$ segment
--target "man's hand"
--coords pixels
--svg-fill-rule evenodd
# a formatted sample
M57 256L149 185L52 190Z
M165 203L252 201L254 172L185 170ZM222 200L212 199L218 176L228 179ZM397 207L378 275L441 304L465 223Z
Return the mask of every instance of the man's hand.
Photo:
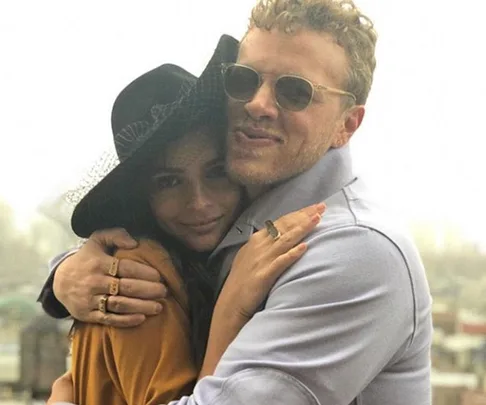
M142 323L147 315L154 315L162 310L162 304L156 301L166 297L167 289L160 281L160 275L157 270L143 264L128 260L120 260L117 273L119 280L118 295L110 295L106 303L106 313L99 311L99 303L105 294L110 294L110 287L113 283L114 277L108 274L114 258L107 253L114 247L128 249L135 248L137 243L124 229L110 229L93 233L89 239L78 252L64 260L56 270L53 287L56 298L63 304L73 317L82 321L121 327L131 327Z
M51 405L58 402L64 402L73 403L74 399L74 390L73 386L72 375L70 371L69 371L54 381L52 388L51 395L48 400L46 405Z

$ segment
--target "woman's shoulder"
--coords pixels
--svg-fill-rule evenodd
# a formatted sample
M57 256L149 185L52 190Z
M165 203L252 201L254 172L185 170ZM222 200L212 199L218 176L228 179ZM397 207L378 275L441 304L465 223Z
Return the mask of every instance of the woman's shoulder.
M161 281L164 282L171 292L179 298L185 297L186 295L182 279L174 264L169 251L159 242L155 240L146 238L138 238L138 246L132 249L119 249L115 252L115 256L119 259L128 259L151 267L157 270L161 277Z

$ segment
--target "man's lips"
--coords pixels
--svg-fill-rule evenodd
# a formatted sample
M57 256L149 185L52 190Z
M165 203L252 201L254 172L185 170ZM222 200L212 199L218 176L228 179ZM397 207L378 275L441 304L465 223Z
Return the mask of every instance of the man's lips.
M261 128L241 126L235 128L235 133L237 136L244 137L251 141L267 141L273 142L282 143L282 139L278 136L273 133Z

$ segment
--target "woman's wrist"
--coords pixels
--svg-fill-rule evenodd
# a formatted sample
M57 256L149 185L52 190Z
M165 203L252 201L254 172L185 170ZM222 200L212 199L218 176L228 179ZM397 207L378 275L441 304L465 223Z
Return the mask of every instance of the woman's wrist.
M246 316L240 311L232 305L226 305L223 300L218 302L213 313L208 343L205 357L199 377L199 379L208 375L212 375L221 358L228 347L248 321L250 318Z

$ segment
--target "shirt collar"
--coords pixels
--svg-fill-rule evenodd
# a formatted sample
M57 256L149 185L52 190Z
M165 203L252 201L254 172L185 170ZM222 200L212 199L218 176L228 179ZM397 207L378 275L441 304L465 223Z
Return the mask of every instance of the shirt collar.
M250 225L259 231L264 225L264 221L268 219L275 220L288 213L305 207L312 204L321 202L327 199L353 180L351 156L349 145L336 149L331 149L309 170L300 174L265 193L251 204L245 212L239 218L235 224Z
M266 219L275 220L288 213L325 200L337 192L353 180L351 156L349 145L336 149L331 149L310 169L281 184L265 193L256 200L243 212L225 237L211 255L210 260L214 258L219 252L227 247L245 243L254 231L262 229Z

